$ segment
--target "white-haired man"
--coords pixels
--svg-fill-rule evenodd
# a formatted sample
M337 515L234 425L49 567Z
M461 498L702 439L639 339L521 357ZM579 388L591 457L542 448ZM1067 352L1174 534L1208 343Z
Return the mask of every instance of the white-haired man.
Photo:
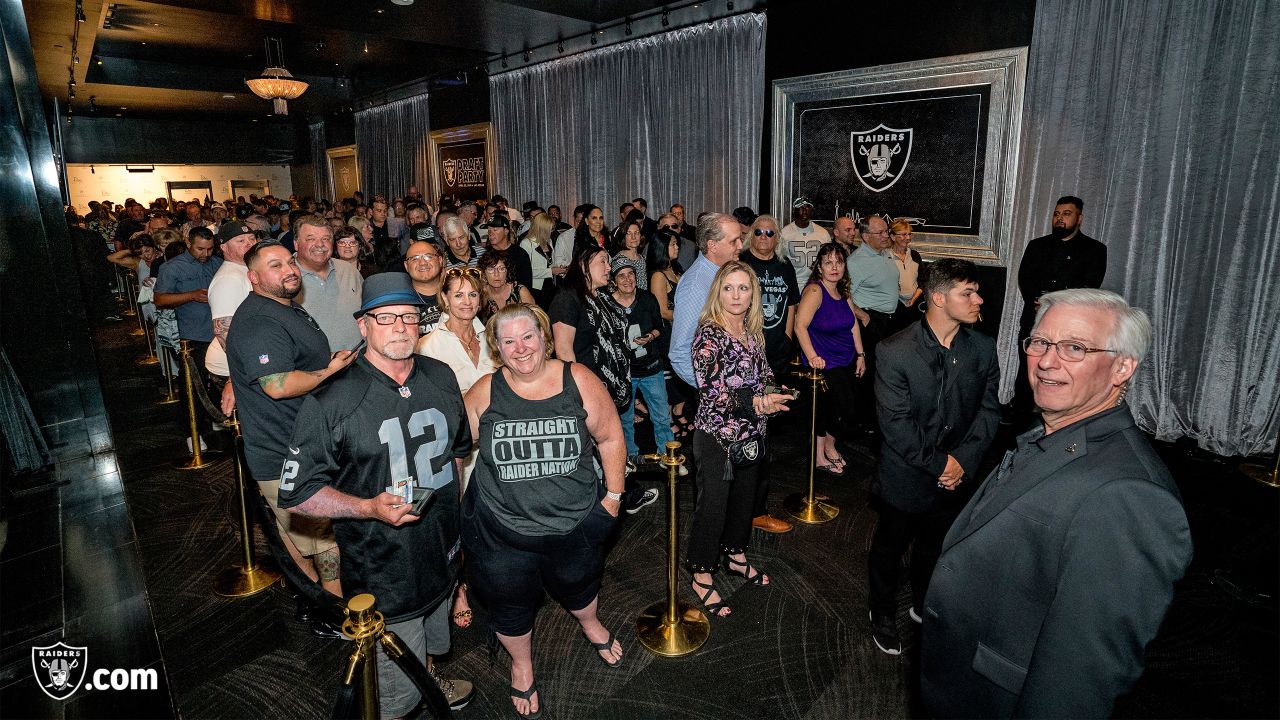
M1030 383L1043 421L1022 436L955 521L948 533L926 596L923 617L921 695L936 717L1109 717L1117 697L1127 692L1142 673L1145 646L1156 634L1193 552L1188 524L1175 483L1123 402L1127 387L1152 340L1148 316L1108 290L1072 289L1042 295L1035 326L1023 344Z

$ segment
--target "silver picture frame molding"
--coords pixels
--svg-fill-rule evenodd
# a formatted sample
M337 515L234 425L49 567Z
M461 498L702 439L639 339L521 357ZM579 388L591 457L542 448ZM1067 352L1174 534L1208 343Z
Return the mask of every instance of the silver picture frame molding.
M1024 46L991 51L775 80L772 85L773 120L771 198L774 215L786 223L790 217L789 207L794 188L798 144L796 104L804 102L865 99L919 91L989 86L989 98L980 221L977 235L914 232L912 247L928 258L955 257L986 265L1007 265L1017 181L1028 48ZM910 215L912 208L895 208Z

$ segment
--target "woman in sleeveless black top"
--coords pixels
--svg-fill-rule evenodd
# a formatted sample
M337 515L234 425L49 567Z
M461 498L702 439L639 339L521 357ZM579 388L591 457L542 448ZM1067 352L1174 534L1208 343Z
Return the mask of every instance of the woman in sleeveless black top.
M488 606L497 638L512 656L512 700L521 717L538 717L543 707L533 672L531 645L533 622L546 591L575 617L605 664L616 667L622 660L622 646L597 618L597 598L604 566L603 548L616 523L624 484L625 448L619 417L607 390L591 371L581 365L550 359L552 338L548 316L536 306L510 305L498 311L487 323L486 339L498 371L477 381L465 398L473 435L479 439L478 463L463 501L462 524L463 545L471 573L470 589Z

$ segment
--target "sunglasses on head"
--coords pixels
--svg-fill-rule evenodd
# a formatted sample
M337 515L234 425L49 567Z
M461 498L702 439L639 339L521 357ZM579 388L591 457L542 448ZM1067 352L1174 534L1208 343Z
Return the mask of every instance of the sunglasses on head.
M762 229L758 228L753 231L755 236L763 236L771 238L775 236L775 231L771 229Z

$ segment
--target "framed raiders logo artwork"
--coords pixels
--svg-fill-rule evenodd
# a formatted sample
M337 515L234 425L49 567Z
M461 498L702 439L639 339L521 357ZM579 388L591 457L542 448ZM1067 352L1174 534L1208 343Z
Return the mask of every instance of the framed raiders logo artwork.
M464 201L486 199L491 196L494 161L494 153L490 123L480 123L430 132L428 150L431 169L431 185L430 196L435 199L446 192Z
M814 203L813 220L829 228L838 216L861 217L875 213L909 218L914 225L913 247L927 257L959 257L990 265L1006 265L1015 189L1027 55L1026 47L777 80L773 83L772 206L781 223L789 222L791 198L802 195Z
M355 192L360 190L359 169L355 144L326 149L326 154L332 187L331 197L336 201L352 197Z

